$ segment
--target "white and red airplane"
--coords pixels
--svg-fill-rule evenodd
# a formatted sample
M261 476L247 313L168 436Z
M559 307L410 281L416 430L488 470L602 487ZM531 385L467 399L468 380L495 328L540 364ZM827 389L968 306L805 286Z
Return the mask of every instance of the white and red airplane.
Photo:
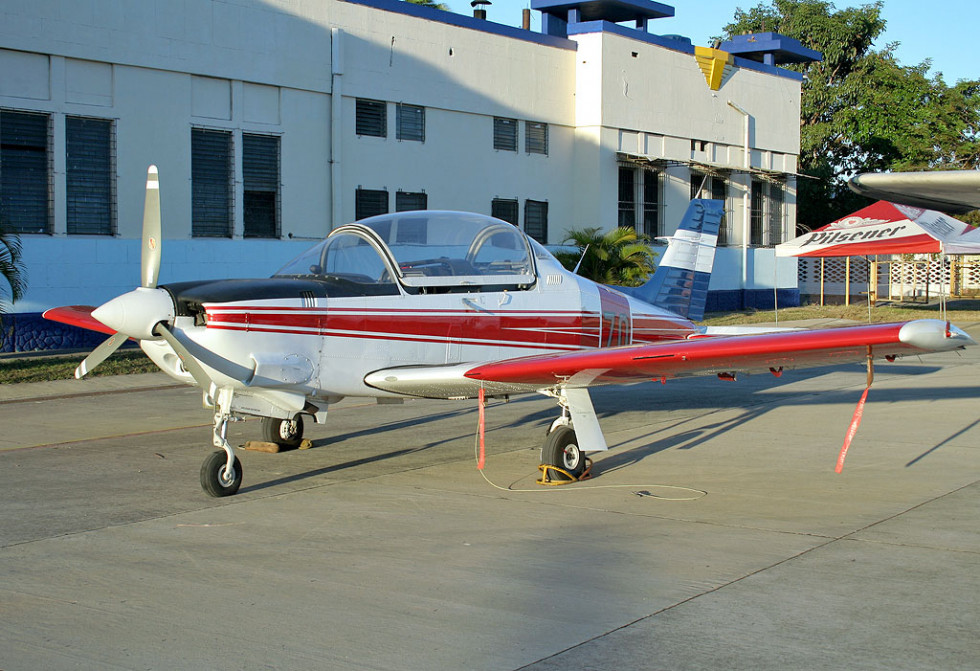
M586 467L585 452L607 449L587 388L709 374L731 380L738 371L770 371L777 376L784 368L817 366L958 349L976 343L961 330L937 319L853 327L733 335L694 324L702 317L722 209L720 201L694 200L652 279L633 290L603 286L568 272L546 249L509 224L480 214L422 210L383 215L342 226L268 279L185 282L157 285L160 262L159 188L156 167L149 168L142 248L142 286L97 308L74 306L47 310L46 318L111 334L79 366L75 377L82 377L131 337L166 374L202 388L206 405L214 408L213 444L221 449L210 454L201 469L202 488L213 497L235 494L242 483L242 467L226 437L227 422L244 415L262 417L266 440L294 446L302 439L304 415L321 424L330 405L344 397L471 399L534 391L554 398L561 408L542 450L542 460L575 479Z

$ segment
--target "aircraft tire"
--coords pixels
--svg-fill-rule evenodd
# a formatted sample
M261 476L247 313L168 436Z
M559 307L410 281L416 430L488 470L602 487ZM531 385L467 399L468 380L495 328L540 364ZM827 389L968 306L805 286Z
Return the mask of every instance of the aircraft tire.
M304 428L302 416L298 414L293 420L270 418L266 417L262 418L262 426L263 440L277 444L283 447L296 448L302 443Z
M227 458L225 451L217 450L208 455L201 467L201 485L205 492L212 497L222 497L234 495L240 488L243 476L243 469L240 461L236 456L233 466L235 471L233 479L229 482L225 482L221 476L225 469Z
M541 456L542 463L559 468L571 474L577 478L585 471L587 461L584 452L580 449L575 432L571 427L562 425L555 428L549 435L542 449ZM568 480L566 476L559 472L554 475L555 479Z

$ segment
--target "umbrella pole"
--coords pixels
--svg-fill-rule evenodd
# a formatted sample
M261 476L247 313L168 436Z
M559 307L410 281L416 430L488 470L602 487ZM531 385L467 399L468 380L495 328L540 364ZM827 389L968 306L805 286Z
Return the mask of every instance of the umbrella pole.
M825 258L821 256L820 261L820 306L823 307L825 303L825 285L824 287L825 279Z

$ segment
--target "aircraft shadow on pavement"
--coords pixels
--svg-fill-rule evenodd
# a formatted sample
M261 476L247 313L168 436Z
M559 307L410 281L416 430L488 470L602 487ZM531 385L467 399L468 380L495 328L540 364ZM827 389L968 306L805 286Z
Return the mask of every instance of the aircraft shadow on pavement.
M674 411L716 407L720 410L743 410L737 415L706 424L704 414L660 423L652 430L616 445L597 462L594 475L621 469L654 454L671 449L693 449L767 413L771 408L789 405L838 404L847 406L856 404L863 388L861 384L845 389L809 389L796 392L774 391L774 387L813 378L802 371L773 380L767 376L763 384L709 389L708 385L722 384L710 378L686 378L669 382L666 387L650 383L629 387L602 387L592 390L598 417L606 424L621 414L649 410ZM417 416L314 440L313 447L319 448L395 431L403 431L435 422L471 416L474 420L473 432L454 432L441 439L352 460L243 487L242 492L256 491L420 452L471 438L476 432L475 419L478 409L471 403L457 409ZM933 387L903 385L872 387L866 412L873 412L875 405L912 401L934 401L946 399L976 399L980 393L977 386ZM488 435L508 429L525 428L533 434L540 430L542 443L546 427L556 418L556 409L550 404L499 424L492 421L494 401L488 408ZM909 468L980 424L980 418L939 442L905 465ZM935 371L935 367L918 365L906 366L888 365L887 373L915 376ZM861 370L851 365L825 369L824 373ZM844 411L840 419L842 437L851 416L850 411ZM512 403L544 400L532 394L513 399ZM671 385L685 385L683 394L671 393ZM629 393L629 403L622 403L622 393ZM700 425L690 428L684 426L695 422Z

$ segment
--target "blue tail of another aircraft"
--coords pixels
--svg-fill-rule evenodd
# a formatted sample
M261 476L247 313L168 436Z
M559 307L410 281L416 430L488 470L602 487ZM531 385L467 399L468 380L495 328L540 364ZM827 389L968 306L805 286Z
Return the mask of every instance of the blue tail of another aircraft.
M690 204L676 232L669 240L668 246L655 273L644 285L637 287L616 287L622 292L686 318L696 321L703 318L711 270L713 265L719 228L724 214L724 204L721 200L693 199Z

